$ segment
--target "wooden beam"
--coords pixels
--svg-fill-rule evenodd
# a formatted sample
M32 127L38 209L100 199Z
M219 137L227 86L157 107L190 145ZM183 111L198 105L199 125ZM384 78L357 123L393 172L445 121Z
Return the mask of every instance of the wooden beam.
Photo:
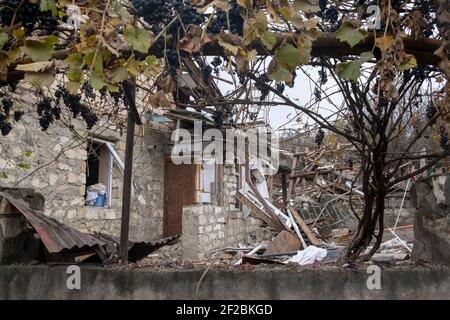
M133 154L134 148L135 118L132 108L136 109L135 102L135 86L131 85L125 87L131 105L128 111L126 141L125 160L124 171L123 188L122 207L121 226L120 241L120 254L122 263L126 263L128 260L128 247L129 233L130 213L131 203L132 181Z
M286 175L285 173L281 175L282 187L283 207L287 207L288 200L287 191L287 173Z
M363 52L368 51L373 51L375 35L369 34L365 40L352 48L346 43L342 42L332 33L322 33L313 41L311 55L313 57L332 57L337 58L352 55L359 55ZM419 64L439 66L441 59L433 53L443 44L442 40L423 38L415 39L411 37L404 38L405 51L414 55ZM288 33L278 33L276 36L277 40L276 44L270 52L262 45L260 41L255 41L249 45L249 49L255 49L259 55L266 56L273 53L283 42L295 44L296 34ZM201 54L204 56L219 56L224 55L224 48L215 40L205 45ZM20 80L24 78L24 72L15 70L15 64L8 72L7 81ZM64 60L71 52L67 49L55 51L52 57L59 60ZM160 58L163 57L163 51L151 48L148 54L152 54ZM123 58L127 58L131 53L125 53ZM22 61L19 63L26 63L26 61Z
M322 241L316 237L316 236L312 231L307 225L298 213L292 208L288 208L288 209L294 218L295 220L302 230L306 235L308 239L314 246L318 246L322 244Z

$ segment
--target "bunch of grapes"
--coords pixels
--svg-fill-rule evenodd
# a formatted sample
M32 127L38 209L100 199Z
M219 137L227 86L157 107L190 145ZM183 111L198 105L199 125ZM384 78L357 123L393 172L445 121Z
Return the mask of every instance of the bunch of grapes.
M450 150L450 146L448 143L449 139L448 136L448 132L444 129L446 128L441 128L439 143L441 148L444 150Z
M327 2L327 0L319 0L319 3L320 11L323 12L326 10Z
M6 116L1 113L0 114L0 129L1 133L3 136L7 136L11 131L12 130L12 126L11 123L8 122Z
M29 35L36 30L43 30L47 34L56 34L58 26L58 19L49 12L41 12L39 5L36 1L31 1L29 0L22 3L15 16L14 24L21 23L24 28L27 35ZM12 22L13 16L21 1L19 0L4 0L0 6L0 24L4 26L9 26Z
M316 145L319 147L322 145L325 137L325 132L321 129L320 128L316 135L315 140Z
M60 86L56 91L55 95L57 99L57 105L60 105L61 99L66 107L72 112L73 118L77 118L80 114L85 123L88 130L92 128L98 121L97 115L90 110L87 106L81 103L81 96L77 94L70 94L66 88ZM55 116L55 119L58 119L61 111L58 106L51 109L52 113L52 116ZM44 122L45 125L48 122ZM51 119L51 117L47 117Z
M283 93L285 89L285 84L282 82L277 82L276 85L276 90L279 94L283 94Z
M257 79L255 82L255 88L261 93L260 97L260 101L264 101L270 92L268 84L267 84L270 80L267 75L268 74L264 74L257 78Z
M223 30L226 30L228 26L227 23L227 16L225 11L221 9L217 9L214 17L209 24L207 30L209 33L216 34Z
M14 117L14 121L19 122L22 118L22 117L24 114L24 112L20 110L16 111L15 110L13 117Z
M227 14L224 10L220 9L216 9L215 17L211 21L209 25L207 30L209 33L216 34L223 30L231 29L229 31L234 34L242 36L243 34L243 26L244 20L241 15L240 8L236 1L234 0L231 3L231 7L228 13L228 19L227 18ZM228 26L228 20L229 18L229 29Z
M170 49L166 49L165 51L164 49L164 54L166 62L166 67L168 68L169 72L172 76L175 76L178 68L180 67L180 64L178 54L176 50Z
M191 24L200 25L205 21L205 17L197 12L191 5L190 1L178 0L131 0L132 3L138 15L142 17L150 26L153 32L158 33L162 31L164 27L178 15L185 26ZM168 33L175 36L181 26L179 21L172 24L169 28Z
M321 98L321 92L320 88L316 87L314 91L314 95L317 100L320 100Z
M212 117L214 121L214 125L215 123L216 128L221 129L223 125L224 121L224 116L222 112L218 110L215 110L212 116Z
M201 66L201 71L202 77L204 82L208 82L209 80L213 69L212 68L210 65L206 65L202 67Z
M328 79L327 72L324 70L319 70L318 73L320 77L320 81L319 81L321 85L325 85L327 83Z
M247 79L245 75L243 74L238 74L239 83L240 85L244 85L245 84Z
M39 121L42 131L46 131L49 127L54 121L55 119L53 111L52 101L49 97L43 96L37 106L37 112L40 117Z
M222 61L221 57L214 57L213 62L212 60L211 64L214 68L214 73L218 76L220 72L219 67L222 63Z
M84 93L85 97L90 98L95 98L95 94L93 89L89 81L85 81L81 87L81 89Z
M1 100L2 104L2 108L6 116L10 116L9 115L13 107L13 102L11 98L9 97L5 97Z

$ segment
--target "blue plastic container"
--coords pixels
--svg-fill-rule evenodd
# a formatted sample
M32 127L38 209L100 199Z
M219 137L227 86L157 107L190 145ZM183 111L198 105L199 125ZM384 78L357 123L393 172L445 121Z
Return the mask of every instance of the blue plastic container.
M105 206L106 194L99 194L96 199L95 204L96 207L103 207Z

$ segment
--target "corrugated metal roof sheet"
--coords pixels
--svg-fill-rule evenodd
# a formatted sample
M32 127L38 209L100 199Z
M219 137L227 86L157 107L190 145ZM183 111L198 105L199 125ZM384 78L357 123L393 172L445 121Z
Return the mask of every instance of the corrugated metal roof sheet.
M118 255L119 241L110 235L102 234L90 234L82 232L30 208L28 204L24 201L16 198L7 192L0 192L0 196L8 200L10 204L23 214L26 219L36 231L44 245L50 254L76 250L90 248L97 253L96 248L103 247L104 251L109 255ZM129 241L128 246L130 261L136 261L143 258L160 247L179 237L179 236L165 238L146 242L137 242ZM83 254L87 254L84 249Z
M0 192L0 196L6 198L17 210L21 212L34 229L36 230L49 253L56 253L65 249L70 250L76 248L88 247L97 245L102 246L107 244L103 240L87 233L82 232L58 221L55 219L44 215L32 209L22 200L14 198L14 197L6 192Z

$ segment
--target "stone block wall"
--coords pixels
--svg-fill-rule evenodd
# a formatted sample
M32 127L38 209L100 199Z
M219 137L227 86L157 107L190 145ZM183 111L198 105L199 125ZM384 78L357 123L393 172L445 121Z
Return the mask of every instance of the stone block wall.
M46 131L42 131L35 110L36 98L31 94L19 88L15 98L21 101L22 109L25 113L21 121L15 124L12 132L7 137L1 137L0 152L0 187L26 187L34 189L45 196L45 213L84 232L103 232L119 237L122 200L122 191L123 175L115 163L113 167L112 192L112 208L97 208L85 206L87 145L84 141L72 133L70 129L57 121ZM141 132L136 131L134 158L134 172L130 230L131 240L143 241L162 237L163 219L163 201L164 155L168 138L167 134L154 131L148 126ZM125 137L114 131L103 127L93 128L91 133L116 139L114 146L120 157L124 160L125 144ZM72 124L80 136L88 136L84 125L73 119Z
M416 181L411 189L411 195L412 205L416 208L414 230L414 243L412 255L412 259L416 261L423 261L434 264L441 264L450 265L450 175L439 175L441 176L429 177Z
M222 207L201 205L183 206L182 224L183 228L182 240L183 252L183 258L191 260L200 260L209 258L209 253L214 250L226 247L236 247L240 244L245 245L252 245L271 240L274 235L270 229L264 226L265 223L262 220L251 217L244 218L242 211L225 211Z

